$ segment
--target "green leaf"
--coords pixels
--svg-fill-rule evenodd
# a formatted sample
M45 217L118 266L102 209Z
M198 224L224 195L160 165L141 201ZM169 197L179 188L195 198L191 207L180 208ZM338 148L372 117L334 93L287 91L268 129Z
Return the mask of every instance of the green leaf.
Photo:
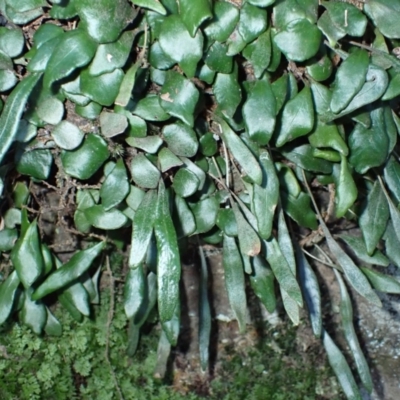
M269 65L271 60L272 52L272 47L270 35L270 30L268 30L260 35L259 35L257 39L249 44L244 48L242 53L245 58L252 64L254 70L254 74L257 79L260 79L262 75Z
M200 360L202 371L206 371L208 366L209 358L209 351L211 327L212 322L210 305L208 295L208 287L209 283L206 259L204 253L203 248L199 245L199 250L201 266L200 270L199 301L199 346Z
M158 159L160 164L160 168L161 172L165 172L174 167L182 165L183 163L170 149L166 148L162 148L158 154Z
M223 114L230 118L232 118L237 108L240 103L242 98L241 93L241 88L238 81L238 69L236 63L233 72L230 74L226 74L218 73L213 86L213 91L218 105Z
M224 141L234 157L240 165L249 178L256 184L261 185L262 181L262 172L261 168L259 164L249 149L240 138L229 126L226 122L220 120L220 124L222 129L222 136Z
M61 162L66 173L81 180L89 179L103 164L109 158L109 153L106 142L99 135L89 134L78 148L72 151L62 151L61 156Z
M209 0L198 0L194 2L191 0L179 0L179 13L181 17L184 24L192 37L194 37L200 25L205 21L211 18L212 14Z
M18 234L16 229L8 228L1 230L0 233L0 251L3 252L12 250L18 238Z
M258 38L260 34L266 30L267 26L267 11L251 5L248 1L242 5L240 12L240 16L239 21L237 27L238 32L245 42L247 44Z
M392 221L389 220L387 224L385 233L383 237L385 241L385 253L389 258L396 266L400 266L400 255L398 250L400 246L400 242L397 237L396 233L395 233Z
M0 117L0 163L2 162L10 146L15 139L18 132L19 123L27 101L31 92L40 78L42 74L32 74L20 82L8 97Z
M334 166L333 174L335 182L336 189L335 198L335 206L336 217L339 218L343 217L354 203L356 201L358 193L357 188L350 170L348 165L346 157L341 156L341 162L339 167L336 163Z
M334 272L339 283L341 296L340 307L340 311L344 335L353 355L362 383L367 389L370 394L374 386L373 385L372 380L368 365L359 343L353 324L353 313L351 300L344 281L339 273L335 269Z
M199 149L201 153L205 156L210 157L214 156L217 153L218 149L218 145L213 133L209 132L206 133L200 137L199 142Z
M339 234L339 238L345 242L359 259L364 262L385 267L389 266L389 260L383 253L376 249L371 255L368 254L366 245L364 241L361 237L357 237L352 235Z
M224 235L223 244L223 264L225 279L225 284L230 305L234 315L238 322L240 332L243 333L246 327L247 311L247 305L245 289L245 284L243 266L240 252L237 246L234 238Z
M213 2L213 18L205 25L204 32L210 40L216 40L220 42L225 42L229 37L233 31L239 19L239 9L231 3L220 1L216 1L218 2Z
M388 76L385 70L374 65L370 63L366 77L366 81L359 92L355 95L347 107L339 114L335 116L332 115L330 119L336 119L348 114L360 108L373 102L378 99L384 94L388 84Z
M36 220L34 220L27 228L25 232L20 237L11 253L11 260L17 272L19 278L25 288L27 289L33 285L43 273L44 263L40 245L40 238Z
M331 20L334 26L339 29L343 31L350 36L361 37L364 35L367 25L367 19L365 15L356 7L350 3L332 2L323 1L321 3L328 11Z
M310 145L304 144L296 147L292 146L286 146L281 152L286 158L302 168L308 171L321 172L325 174L330 174L332 170L332 165L331 163L313 156L313 150Z
M7 55L11 58L15 58L21 55L25 45L25 40L22 29L15 27L11 29L4 27L0 27L0 51Z
M78 279L85 272L89 269L93 261L100 253L104 247L105 243L100 241L99 243L85 250L81 250L74 254L70 260L59 268L48 277L45 280L35 291L32 296L32 300L37 300L55 291L64 287Z
M320 289L316 275L313 270L304 254L298 245L295 243L296 258L298 267L300 283L310 318L312 330L316 337L320 337L322 332L322 315L321 296Z
M54 1L52 7L49 13L52 18L64 20L65 19L70 19L76 16L77 16L76 2L74 0L70 0L65 4L56 4Z
M64 112L64 106L62 101L52 96L50 96L39 102L37 109L38 116L45 122L52 125L57 125L62 119Z
M16 77L12 71L10 70L4 70L0 69L0 92L8 91L9 90L15 86L18 81Z
M113 167L111 171L107 174L106 178L101 187L100 191L100 195L104 209L107 211L119 204L123 201L128 194L130 189L127 172L124 163L122 159L118 159L117 163Z
M327 353L329 362L338 379L341 386L344 392L348 399L361 400L361 396L351 370L345 358L342 353L325 330L323 330L322 334L323 344Z
M47 317L47 313L46 308L42 302L34 301L31 297L31 290L25 290L24 302L20 313L20 317L23 323L29 327L35 334L39 335L41 334L46 323Z
M237 223L234 212L231 208L226 208L222 209L222 208L218 210L217 220L216 221L216 225L222 230L225 235L233 237L234 236L238 236L238 228Z
M288 101L284 107L281 118L281 122L278 135L276 141L276 145L279 147L283 146L284 144L308 133L313 129L314 123L314 108L310 88L307 86L292 99Z
M124 308L126 316L130 319L135 317L144 303L146 298L148 297L148 289L146 276L145 276L142 263L140 264L134 269L130 269L127 275L124 288Z
M118 68L122 68L126 63L130 53L135 36L135 31L131 30L122 33L122 34L115 42L103 44L100 44L92 61L88 68L91 75L95 76L111 72Z
M132 113L147 121L164 121L170 118L169 114L166 113L160 103L160 98L158 95L150 94L142 99L137 103L135 105L132 111Z
M384 169L384 173L385 181L390 191L396 199L397 203L400 203L400 165L392 155L388 161Z
M258 7L266 7L275 3L275 0L248 0L248 3Z
M38 149L36 150L28 150L21 154L16 154L16 168L19 173L31 176L37 179L42 180L48 179L50 174L53 161L53 157L51 151L48 149Z
M301 226L306 227L312 230L316 230L318 226L315 214L311 208L310 201L310 197L306 193L302 192L299 194L297 198L283 191L281 194L282 206L286 214L288 215Z
M376 181L368 196L365 207L361 213L359 220L359 224L361 229L366 246L367 252L370 256L374 251L379 241L385 231L387 222L389 217L389 206L384 194L378 181Z
M68 76L77 68L87 65L92 59L96 51L97 45L82 29L77 29L66 32L61 36L61 40L55 48L47 64L44 76L44 83L45 87L50 87L52 83Z
M248 133L251 139L262 145L266 145L271 138L275 127L276 103L274 94L271 88L271 84L265 80L258 80L249 86L249 90L247 92L247 98L242 110L247 133Z
M348 106L350 102L360 90L364 84L367 71L368 70L369 60L368 54L365 50L357 49L349 55L347 59L344 60L337 70L333 89L330 107L334 113L338 113Z
M286 224L285 217L282 209L280 209L278 219L278 241L281 251L287 262L294 276L296 276L296 263L292 241L288 228Z
M227 49L227 45L218 42L214 42L208 50L205 56L204 61L209 68L214 71L226 74L232 73L233 63L233 57L226 55Z
M361 267L361 269L367 277L375 289L381 292L388 293L396 294L400 294L400 282L394 278L383 273L380 273L369 268Z
M120 134L124 132L128 126L128 121L126 116L122 114L115 113L111 113L104 110L100 115L100 123L101 133L104 137L109 138L113 137Z
M163 143L162 139L158 136L148 136L143 138L137 137L129 137L125 139L126 141L130 146L138 148L144 150L146 153L155 154Z
M333 70L333 66L331 61L328 55L325 54L317 60L315 59L309 62L306 68L307 74L314 80L318 82L323 81L327 79L331 76Z
M196 230L196 222L193 214L185 200L181 197L175 194L174 199L175 206L174 213L174 222L177 227L178 239L185 237L191 236Z
M130 0L133 4L138 5L136 6L147 8L160 14L165 15L167 12L165 8L159 0Z
M243 215L236 203L232 203L232 207L235 217L237 225L238 236L240 252L243 256L247 255L248 256L253 257L259 254L261 250L261 242L257 234Z
M181 273L181 267L180 254L175 230L170 213L169 208L168 196L163 182L160 180L157 203L155 225L154 227L157 245L157 272L158 294L158 309L161 322L169 321L173 318L176 308L179 307L179 284Z
M95 205L84 210L85 215L90 224L97 228L107 230L111 230L118 229L125 225L127 221L127 217L119 210L114 208L107 210L101 205Z
M275 276L279 283L281 289L285 291L288 296L296 302L298 306L302 307L303 303L301 292L300 288L296 279L287 261L280 248L278 241L272 236L270 239L262 241L265 247L266 258Z
M180 74L174 71L169 71L167 74L166 81L161 90L160 101L162 108L171 115L180 119L189 126L193 127L194 123L194 113L199 97L199 93L197 89L191 81L185 78Z
M99 43L107 43L116 41L122 32L126 27L136 16L136 12L134 8L130 6L126 0L116 0L112 1L108 0L98 0L95 4L90 0L80 0L74 2L82 24L88 32L91 37Z
M371 168L382 165L386 160L388 154L389 140L386 132L386 128L384 120L383 108L377 108L371 112L372 126L369 130L358 123L349 136L348 141L350 152L349 161L358 173L363 174Z
M334 23L329 12L325 11L318 20L317 26L320 30L328 39L330 46L336 46L337 41L346 36L346 32L339 26L334 24Z
M188 204L191 210L195 219L196 227L196 233L198 234L207 232L211 230L215 226L218 212L219 206L218 202L215 197L211 197L201 200L196 203Z
M47 315L46 322L44 329L46 333L46 334L54 336L61 336L62 334L62 327L60 323L47 307L46 308Z
M165 18L161 26L159 41L161 47L165 54L174 61L179 64L186 75L191 78L195 75L198 61L202 58L203 48L203 36L200 30L194 37L191 37L189 32L180 16L176 15L172 15L166 18Z
M42 0L6 0L6 4L10 5L11 6L15 9L22 13L28 11L45 6L47 7L48 5L46 1Z
M364 10L367 15L372 19L374 23L385 37L392 39L400 38L400 28L397 22L400 17L400 5L396 2L389 0L369 0L365 5Z
M84 286L79 282L75 282L77 283L71 285L61 292L61 296L65 299L81 314L85 316L90 316L90 302L89 295ZM60 265L61 268L61 262Z
M291 22L282 30L276 34L276 35L273 39L276 44L289 60L294 61L306 61L315 55L319 49L322 37L321 31L312 23L306 19L299 19Z
M163 128L163 137L169 148L175 155L179 156L190 157L194 156L197 152L198 148L198 143L196 135L193 129L181 123L177 123L175 124L168 125Z
M17 272L13 271L4 282L0 285L0 325L6 321L10 314L13 308L14 302L17 292L18 287L20 283Z
M82 142L84 138L84 134L77 126L72 123L68 121L62 121L55 126L52 132L53 139L58 146L65 150L72 150L78 147Z
M344 156L348 155L349 150L346 143L343 139L339 132L337 125L333 123L328 123L326 124L317 119L314 129L308 137L309 143L315 148L331 148L339 152Z
M274 25L277 29L282 30L293 21L301 19L306 19L315 24L318 16L318 2L315 0L304 0L300 1L294 0L286 0L284 1L278 1L275 5L273 9Z
M131 167L132 178L137 185L144 188L151 189L155 189L161 176L160 172L154 165L144 154L139 154L132 158Z
M195 193L198 189L200 183L198 177L191 171L187 168L180 168L177 172L174 177L173 183L173 187L176 194L183 198L188 197Z
M135 268L143 262L152 236L154 223L155 223L155 211L157 204L157 193L153 190L149 190L144 196L137 209L132 223L133 227L132 234L131 247L129 261L129 268Z
M278 203L279 195L279 182L276 173L274 164L271 157L267 151L262 151L259 157L259 160L262 171L262 180L261 185L254 184L253 189L252 206L252 210L257 220L258 233L262 238L267 239L269 238L271 234L275 210Z
M265 260L261 256L257 256L251 259L253 272L250 276L250 283L255 293L259 298L263 304L266 308L268 312L272 313L276 308L276 300L274 283L275 279L271 269Z
M80 73L80 85L82 94L91 99L91 100L104 106L110 106L113 104L117 97L121 83L123 79L124 75L121 69L116 69L112 72L96 76L91 76L87 68Z

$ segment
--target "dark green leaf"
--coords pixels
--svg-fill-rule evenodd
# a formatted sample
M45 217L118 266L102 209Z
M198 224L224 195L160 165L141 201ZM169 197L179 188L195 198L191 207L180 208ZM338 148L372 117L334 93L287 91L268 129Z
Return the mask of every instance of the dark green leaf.
M175 214L176 218L174 220L176 223L177 228L178 238L191 236L196 230L196 223L193 214L185 200L181 197L177 195L174 196L175 204Z
M130 0L132 3L138 6L150 9L163 15L165 15L167 11L159 0Z
M254 74L257 79L259 79L270 64L272 52L272 47L270 35L270 30L263 33L254 41L249 44L244 48L242 53L245 58L252 64L254 70Z
M282 191L281 195L282 205L285 212L287 214L295 221L301 226L306 227L313 230L316 230L318 226L316 216L311 208L310 201L310 197L302 191L297 198Z
M222 121L220 123L222 128L223 134L223 138L228 148L249 178L256 184L261 185L262 181L262 172L261 168L259 164L251 152L248 148L240 138L229 126L226 122Z
M303 136L310 132L313 128L314 124L314 110L310 88L307 85L303 90L292 99L288 101L284 107L281 118L281 122L278 135L276 141L276 145L279 147L292 140L298 137Z
M218 210L217 220L216 221L216 225L222 230L225 235L230 236L238 236L238 228L237 223L234 212L231 208L227 208L223 209L222 208Z
M19 173L31 176L35 178L40 180L44 180L48 178L50 174L53 161L53 157L51 151L47 149L38 149L36 150L29 150L16 157L16 168Z
M101 229L108 230L118 229L125 225L127 221L127 217L120 211L118 209L114 208L107 210L101 205L95 205L91 207L84 210L85 215L90 224L97 228Z
M62 334L62 327L60 323L47 307L46 308L47 315L46 324L44 328L46 334L54 336L61 336Z
M141 154L137 154L132 160L131 164L131 168L132 178L137 185L144 188L151 189L155 189L161 176L160 172L145 155Z
M337 151L343 155L347 157L349 151L346 143L343 139L339 132L337 125L333 123L328 123L326 124L317 119L316 124L312 133L308 136L309 142L313 147L318 148L331 148Z
M171 115L181 119L183 122L192 127L194 123L194 111L199 98L199 93L197 89L191 81L185 78L180 74L170 70L167 74L166 81L162 88L160 98L160 102L163 109Z
M179 12L183 22L188 30L191 36L194 37L199 27L203 22L212 17L212 14L209 0L199 0L195 1L189 0L179 0Z
M337 70L333 88L331 101L330 105L331 109L334 113L338 113L347 107L356 94L358 93L364 84L369 62L368 53L364 50L358 49L350 54L347 59L344 60Z
M22 308L20 315L22 322L30 328L35 334L39 335L41 334L46 323L47 317L47 313L46 308L42 302L34 301L31 297L32 290L28 289L25 292L24 300Z
M183 198L188 197L195 193L198 189L200 183L198 178L193 172L186 168L180 168L177 172L174 177L173 183L173 187L176 194Z
M0 163L1 163L8 150L15 138L18 132L18 128L21 116L24 110L28 98L31 92L40 78L42 74L33 74L22 80L8 97L0 118Z
M161 322L169 321L173 318L176 308L179 307L179 284L181 273L181 267L180 256L176 233L169 210L168 196L163 182L161 181L159 186L157 203L155 224L154 228L157 244L157 272L158 294L158 309Z
M54 82L59 80L71 74L77 68L87 65L92 59L96 51L97 45L82 29L75 29L67 32L61 36L61 40L55 48L48 62L44 76L44 84L47 88Z
M144 274L143 265L139 264L136 268L130 269L126 278L124 289L124 308L126 316L130 319L135 317L138 313L148 295L147 290L148 292L147 280Z
M278 32L273 39L276 44L289 60L296 61L304 61L309 59L317 53L319 49L322 37L321 31L312 23L306 19L298 19L289 23L282 31Z
M17 272L19 278L23 285L27 289L33 285L43 273L44 263L40 245L40 238L36 219L31 223L30 223L26 230L19 239L11 253L11 260Z
M211 70L225 74L228 74L232 72L233 64L233 57L226 55L227 50L227 46L216 41L208 50L205 57L204 61Z
M190 207L196 222L196 233L203 233L207 232L213 228L216 223L217 215L219 208L218 202L215 197L210 197L195 203L189 204Z
M359 224L365 241L367 252L370 256L374 252L376 247L386 228L386 226L389 216L389 209L387 201L378 181L376 181L368 196L365 207L360 215Z
M113 42L117 40L121 33L126 27L136 17L136 12L134 8L130 6L126 0L116 0L112 1L106 0L98 0L95 4L90 0L80 0L74 2L82 24L88 32L91 37L99 43L104 43Z
M78 279L81 275L89 269L93 261L100 253L104 247L105 242L101 242L96 245L88 249L77 252L67 263L63 265L50 275L35 291L32 296L32 300L37 300L55 291L64 287Z
M243 106L243 116L247 132L252 140L262 145L266 145L272 136L275 126L276 104L275 97L269 82L265 80L258 80L248 87L247 98Z
M164 121L170 118L169 114L166 113L163 108L160 104L160 98L158 95L150 94L139 101L134 107L132 111L134 114L145 120L150 121Z
M179 15L172 15L164 19L161 28L159 40L160 45L165 54L177 63L178 63L187 76L191 78L195 75L197 64L200 59L201 59L203 51L203 36L200 30L194 37L191 37L189 32Z
M231 308L239 324L239 328L242 333L244 332L246 327L247 309L244 274L242 261L240 252L236 244L235 238L224 235L223 244L223 263L225 278L225 284Z
M365 5L364 9L366 14L373 20L374 24L378 27L382 34L389 38L394 39L400 38L400 27L398 23L400 16L400 5L398 2L390 0L369 0Z
M306 70L308 75L313 79L318 82L323 81L327 79L331 76L333 68L332 63L328 55L324 54L322 57L317 60L314 60L307 65Z
M106 142L100 136L93 134L89 134L82 144L76 150L70 151L62 151L61 156L61 161L66 173L79 179L89 179L102 165L109 157L109 153Z
M12 310L14 303L15 298L17 291L17 289L20 283L17 272L13 271L4 282L0 285L0 325L4 323L9 316Z
M304 0L300 1L294 0L286 0L284 1L277 1L273 9L274 25L279 30L284 29L287 25L296 20L302 19L306 19L315 24L318 16L318 1L314 0Z

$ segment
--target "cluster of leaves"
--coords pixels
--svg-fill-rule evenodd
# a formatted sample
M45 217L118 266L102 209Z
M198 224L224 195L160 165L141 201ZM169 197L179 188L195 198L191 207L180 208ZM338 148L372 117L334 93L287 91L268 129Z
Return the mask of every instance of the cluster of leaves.
M358 388L345 358L322 325L319 283L286 218L305 229L316 230L319 224L334 261L325 261L334 268L341 291L342 324L363 385L372 391L371 376L356 336L347 284L373 304L381 305L375 290L399 294L400 283L373 268L359 268L332 236L310 192L308 181L322 187L333 184L335 217L357 220L363 237L340 236L360 261L381 266L400 263L397 251L400 244L400 167L396 150L400 122L397 112L400 61L392 54L399 42L400 1L368 0L358 6L343 1L249 0L233 4L227 1L189 0L103 0L96 2L85 0L51 1L51 6L44 0L17 1L1 0L0 8L10 24L0 30L1 90L15 89L8 95L0 120L1 190L12 195L4 196L4 228L0 233L0 249L12 260L0 289L0 324L14 313L37 333L61 334L61 326L48 307L57 300L77 321L90 314L90 303L98 301L96 257L119 243L112 238L132 227L129 268L125 284L124 309L130 321L130 352L136 351L140 329L155 306L162 326L159 350L166 358L179 337L181 248L192 236L205 243L222 244L226 286L232 309L243 332L246 322L246 278L269 312L276 308L275 287L279 287L284 307L294 324L299 324L299 310L306 302L315 335L321 337L332 365L348 398L359 398ZM34 203L22 178L15 183L15 173L32 179L70 188L76 205L73 215L74 230L94 240L100 229L105 240L83 249L63 264L44 242L36 219L30 222L28 211ZM202 256L200 312L200 352L203 370L207 367L211 318L207 292L207 265ZM24 54L25 40L20 27L41 16L48 19L34 34L32 48ZM85 133L69 120L70 107L81 117L100 122L100 132ZM57 21L68 21L68 29L63 29ZM18 85L13 66L22 77Z

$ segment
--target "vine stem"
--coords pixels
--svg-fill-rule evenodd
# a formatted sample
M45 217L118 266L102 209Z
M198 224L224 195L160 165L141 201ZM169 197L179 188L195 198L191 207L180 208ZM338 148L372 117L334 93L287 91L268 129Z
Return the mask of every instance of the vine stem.
M106 263L106 268L109 276L110 282L109 286L110 290L110 304L107 321L106 328L106 339L105 358L110 368L114 383L118 393L120 400L124 400L124 398L116 376L115 372L111 363L109 355L110 345L110 334L112 321L114 316L115 298L115 282L110 266L109 257L107 254L105 265Z

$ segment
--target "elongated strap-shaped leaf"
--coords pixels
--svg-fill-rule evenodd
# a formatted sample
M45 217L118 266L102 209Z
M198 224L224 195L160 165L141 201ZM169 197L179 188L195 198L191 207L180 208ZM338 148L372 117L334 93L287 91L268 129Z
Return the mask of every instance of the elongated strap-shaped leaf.
M279 181L277 177L275 167L270 155L267 151L262 151L259 158L262 171L262 180L261 185L254 184L253 189L252 209L257 219L258 232L263 239L267 239L270 237L272 230L273 219L279 196Z
M295 245L296 253L296 257L299 273L300 283L307 306L313 332L316 337L320 337L322 330L322 318L321 295L317 278L307 259L298 245Z
M395 234L396 234L398 241L400 241L400 211L396 208L386 190L381 179L379 178L379 182L381 186L387 200L387 202L389 206L390 215Z
M44 262L41 247L39 234L36 220L34 220L28 227L23 235L17 242L11 254L11 259L16 269L18 276L25 288L31 287L36 280L41 276L44 270Z
M50 275L35 291L32 296L32 300L37 300L65 286L79 278L82 274L88 270L94 260L100 253L104 247L105 243L101 242L96 245L85 250L82 250L77 253L65 264Z
M0 325L6 321L10 314L13 307L14 301L20 281L16 271L13 271L8 277L0 286Z
M201 246L199 246L199 250L201 267L200 271L199 304L199 346L200 362L202 371L207 371L209 360L209 351L211 327L211 313L208 295L208 275L207 264L204 252Z
M391 261L393 263L398 267L400 267L400 254L398 250L399 250L400 246L400 242L398 239L396 234L395 234L393 226L392 221L389 221L387 225L385 233L383 239L384 237L385 243L385 252Z
M388 203L378 181L377 180L368 196L366 206L361 215L359 220L359 224L362 232L368 254L370 255L375 251L376 247L386 228L388 217L389 219L389 208Z
M239 209L236 203L232 203L232 207L235 217L237 223L238 231L239 245L241 253L245 255L253 257L260 253L261 249L261 243L259 238L257 234L243 215Z
M233 155L244 171L253 182L261 186L262 180L262 173L261 168L259 164L249 149L235 132L231 129L227 123L221 120L220 123L223 133L223 138L227 146Z
M124 290L124 307L126 315L130 319L135 317L139 310L144 300L148 295L147 291L148 289L146 278L144 274L143 267L142 263L134 269L130 269L126 278Z
M245 289L244 273L242 259L234 238L224 235L223 244L223 263L225 278L225 284L231 308L239 324L239 328L241 332L244 332L246 327L247 305Z
M372 288L364 274L361 271L355 264L352 259L348 256L335 240L327 227L319 211L307 182L305 174L303 169L303 176L305 184L312 200L315 208L317 212L318 218L329 248L332 254L342 268L348 280L355 290L369 301L374 304L380 307L383 306L379 298Z
M181 313L180 304L179 302L175 308L173 316L170 320L163 322L162 323L162 328L166 335L171 345L172 346L176 346L180 330L180 315Z
M361 396L351 370L345 358L342 353L325 330L323 330L323 343L328 356L329 363L336 375L347 398L353 400L361 400Z
M168 360L171 350L171 345L164 330L161 331L161 332L157 350L157 359L154 374L156 378L160 379L164 377L167 369L167 364Z
M371 392L373 387L372 379L368 365L364 355L360 347L353 323L353 311L350 297L345 284L339 272L334 270L337 279L339 283L341 296L340 307L340 312L342 320L342 324L345 337L353 355L357 368L359 374L362 382L369 392Z
M298 305L296 301L291 298L285 290L280 287L280 289L283 305L287 314L292 322L295 326L299 325L300 319L300 310Z
M250 277L250 283L255 293L259 298L263 304L266 308L268 312L272 313L276 307L276 300L274 284L275 280L274 275L271 269L264 258L259 255L252 259L252 267L253 271Z
M176 232L171 218L167 193L163 181L160 181L159 185L156 212L155 227L155 233L157 245L157 269L158 291L158 304L159 314L161 322L168 321L172 319L176 308L179 302L179 283L181 272L180 254L178 245Z
M400 294L400 282L394 278L385 274L375 271L371 269L362 267L361 269L368 278L376 290L387 293Z
M280 248L277 240L273 236L268 240L264 240L263 243L265 247L266 258L273 271L275 276L279 283L281 288L285 290L289 297L296 301L296 303L302 308L303 302L300 288L296 279L292 272L291 268L285 258Z
M20 82L8 97L0 118L0 165L9 148L17 135L19 123L27 101L29 96L42 74L32 74Z
M132 239L129 263L130 268L135 268L144 260L152 235L156 216L155 212L157 201L157 192L154 190L149 190L144 197L139 206L135 214L132 225Z
M294 251L291 237L285 220L284 213L281 208L279 212L278 223L278 241L280 249L288 264L294 276L296 276L296 260L294 255Z

